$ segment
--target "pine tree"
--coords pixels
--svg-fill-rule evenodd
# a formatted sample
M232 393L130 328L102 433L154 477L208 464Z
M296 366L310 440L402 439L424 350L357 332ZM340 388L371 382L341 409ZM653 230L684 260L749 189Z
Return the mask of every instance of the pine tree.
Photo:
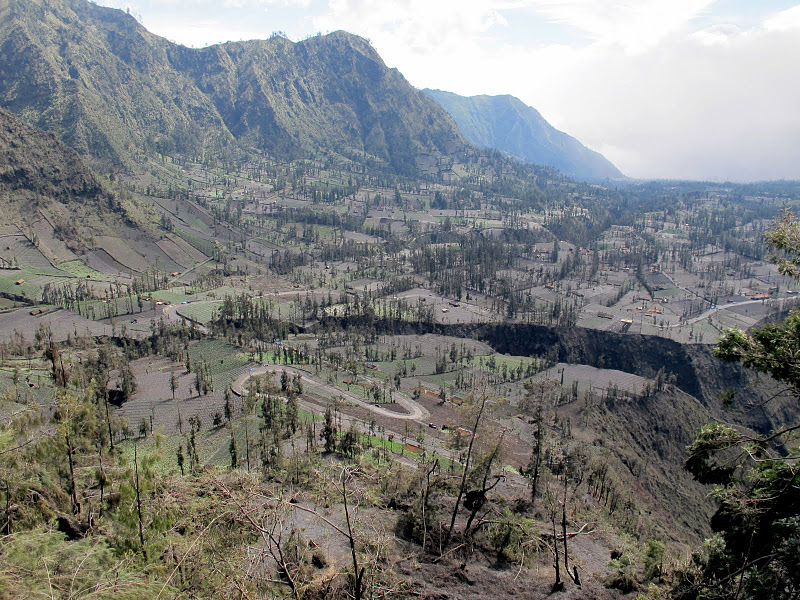
M681 573L672 597L680 599L736 597L745 599L770 598L780 600L796 598L800 589L800 570L796 569L800 535L800 451L795 434L800 428L796 419L777 431L762 435L749 433L724 423L704 426L690 448L686 467L700 482L716 484L714 494L720 504L711 524L716 534ZM800 365L796 358L800 353L800 309L794 309L783 322L771 324L749 332L733 329L725 330L715 349L715 354L720 358L769 375L787 387L795 402L800 398ZM782 273L796 278L800 276L800 227L793 214L786 212L766 238L782 255L774 259Z
M230 389L226 387L224 396L225 400L224 409L224 416L226 422L230 422L232 418L233 411L232 404L232 399Z
M230 436L229 451L231 459L231 469L237 468L238 461L238 457L237 448L233 426L230 429Z
M324 440L325 452L334 452L336 448L336 439L337 429L334 421L331 407L327 407L325 414L325 419L323 429L321 434Z

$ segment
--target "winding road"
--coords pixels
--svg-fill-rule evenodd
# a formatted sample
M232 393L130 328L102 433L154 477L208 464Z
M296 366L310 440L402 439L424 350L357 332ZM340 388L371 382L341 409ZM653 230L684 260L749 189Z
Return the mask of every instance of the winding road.
M342 397L351 402L382 416L399 420L407 420L422 421L430 416L429 411L413 400L398 392L391 391L393 401L408 412L400 413L383 408L370 403L354 394L339 389L332 385L324 383L314 378L306 371L293 367L282 365L264 365L255 367L232 382L231 389L236 396L242 396L246 393L245 384L249 378L267 373L279 373L283 371L293 375L299 375L301 380L312 386L323 389L334 397Z
M708 309L697 316L678 323L666 326L663 328L674 328L693 324L717 313L722 310L738 306L764 303L764 300L758 299L760 300L746 300L718 305L713 308ZM783 300L783 298L771 298L768 300Z

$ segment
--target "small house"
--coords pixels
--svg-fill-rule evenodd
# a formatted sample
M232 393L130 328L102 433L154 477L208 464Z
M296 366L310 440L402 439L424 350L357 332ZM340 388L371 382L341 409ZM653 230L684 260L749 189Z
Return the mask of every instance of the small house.
M419 454L421 453L421 449L419 445L411 442L409 442L404 445L404 450L415 454Z
M454 433L458 436L462 438L468 438L472 436L473 434L472 430L463 427L459 427L454 430Z

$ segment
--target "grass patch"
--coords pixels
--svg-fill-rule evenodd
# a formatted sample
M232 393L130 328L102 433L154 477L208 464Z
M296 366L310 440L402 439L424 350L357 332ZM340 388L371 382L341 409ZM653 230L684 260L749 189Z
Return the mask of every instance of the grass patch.
M217 246L214 242L196 236L182 230L176 228L174 233L188 243L193 247L208 257L213 256L216 250Z
M99 272L85 264L82 260L75 259L60 264L59 267L67 273L76 277L85 278L88 276L99 278L103 277L105 274Z

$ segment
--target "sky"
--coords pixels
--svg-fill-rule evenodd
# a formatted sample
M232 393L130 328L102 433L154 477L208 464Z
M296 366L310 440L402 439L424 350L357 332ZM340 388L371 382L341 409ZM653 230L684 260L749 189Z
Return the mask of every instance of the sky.
M98 4L129 10L148 30L183 45L199 47L231 40L265 38L278 31L296 42L311 35L343 29L367 38L389 66L398 68L412 85L446 90L464 95L511 94L537 109L550 123L601 153L630 177L745 181L800 178L800 0L96 0Z

